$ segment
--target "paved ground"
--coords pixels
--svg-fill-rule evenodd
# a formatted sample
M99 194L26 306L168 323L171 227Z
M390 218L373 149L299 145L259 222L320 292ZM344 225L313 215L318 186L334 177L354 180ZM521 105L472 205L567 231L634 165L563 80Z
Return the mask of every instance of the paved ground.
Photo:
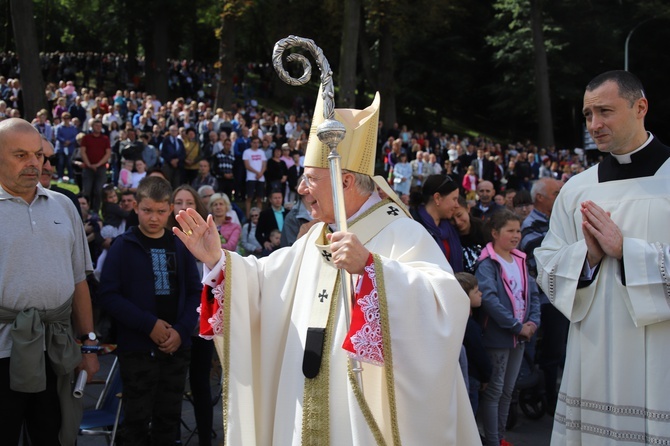
M507 432L506 439L515 446L548 446L549 442L553 418L546 415L539 420L530 420L519 411L519 418L513 429ZM182 444L198 445L197 433L191 438L191 431L195 425L193 408L188 400L184 400L182 408ZM212 441L212 446L222 445L222 427L221 404L220 400L214 408L214 430L217 436ZM84 401L85 408L90 408L94 406L100 391L100 386L86 386ZM106 439L103 437L79 436L78 446L100 446L107 445ZM100 356L101 364L101 371L99 376L106 376L113 361L113 355Z
M195 427L195 421L192 404L185 398L182 407L182 424L181 429L183 445L198 446L198 440L197 433L192 436L192 431ZM212 441L212 446L216 446L222 444L222 417L221 402L220 399L213 409L214 413L214 429L216 436ZM98 385L90 385L86 387L83 399L84 409L93 408L95 405L102 386ZM102 446L108 444L104 436L80 436L77 443L78 446ZM101 370L97 376L102 378L106 377L114 359L114 355L105 355L100 357Z
M509 430L506 435L506 439L515 446L549 446L551 431L553 423L553 418L547 415L538 420L531 420L520 414L518 421L512 430Z

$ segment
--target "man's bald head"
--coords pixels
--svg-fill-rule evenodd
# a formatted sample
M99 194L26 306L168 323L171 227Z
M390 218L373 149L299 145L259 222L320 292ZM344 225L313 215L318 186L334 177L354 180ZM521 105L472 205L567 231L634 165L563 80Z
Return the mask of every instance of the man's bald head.
M495 190L492 182L488 181L481 181L477 186L477 194L482 204L487 205L491 202L495 194Z
M3 150L6 146L7 139L10 134L20 133L27 135L33 134L39 138L40 134L31 124L24 120L19 118L10 118L0 122L0 150Z
M43 163L43 154L41 144L41 135L28 123L20 119L8 119L0 123L0 183L5 191L11 195L23 198L26 202L31 203L35 195Z

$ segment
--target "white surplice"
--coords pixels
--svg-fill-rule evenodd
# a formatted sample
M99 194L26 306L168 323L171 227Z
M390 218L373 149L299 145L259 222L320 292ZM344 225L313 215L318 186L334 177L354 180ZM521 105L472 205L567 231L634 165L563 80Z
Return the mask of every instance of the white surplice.
M458 360L469 311L469 300L455 279L441 251L422 226L408 218L399 218L386 226L365 245L382 269L376 272L378 294L387 307L390 346L384 346L384 366L363 364L363 383L365 400L386 444L425 445L481 445ZM321 251L314 245L324 230L323 224L318 224L293 245L260 259L227 254L225 284L214 289L230 301L222 332L214 337L227 380L224 390L224 425L227 445L302 445L304 377L302 367L305 339L312 306L320 292L316 285L323 266ZM373 445L377 442L356 397L348 375L348 356L341 346L349 328L343 316L343 304L340 299L335 316L334 341L324 347L329 360L329 391L328 412L329 438L308 438L307 444L354 445ZM386 367L392 367L394 396L388 394ZM350 230L358 225L377 225L373 218L363 216ZM394 410L397 418L396 444L391 423Z
M571 178L562 189L551 214L550 229L541 247L535 251L538 267L538 283L556 307L571 321L565 367L555 416L552 445L670 445L670 357L667 352L670 344L670 285L666 269L669 265L668 244L670 240L670 161L666 161L654 176L598 183L598 166ZM602 261L591 284L577 289L587 251L581 227L582 219L580 208L584 200L591 200L608 212L623 234L623 263L607 255ZM622 282L622 263L625 278Z

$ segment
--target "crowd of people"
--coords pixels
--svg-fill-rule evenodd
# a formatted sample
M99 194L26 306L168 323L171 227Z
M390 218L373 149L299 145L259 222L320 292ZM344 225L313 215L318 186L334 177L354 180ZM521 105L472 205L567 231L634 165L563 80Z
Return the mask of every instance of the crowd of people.
M60 81L72 81L84 87L97 90L136 89L145 90L146 62L144 56L139 56L131 63L126 54L89 52L44 52L39 54L41 71L47 86L46 95L51 110L58 96L57 88ZM194 60L181 60L167 59L165 69L168 76L168 92L173 97L182 97L192 100L212 100L216 92L214 87L220 78L219 70L212 64ZM233 91L236 98L252 98L256 96L264 97L270 92L269 79L272 74L270 64L250 63L235 65L232 81ZM14 52L0 52L0 76L10 79L20 78L20 67L18 57ZM22 104L17 107L23 113ZM253 79L248 75L253 73Z
M189 368L199 432L211 432L212 416L207 384L217 330L223 330L224 287L230 266L247 272L247 280L235 278L234 293L258 296L258 308L233 307L246 317L233 336L248 335L264 312L287 314L298 311L291 303L298 285L309 279L322 304L335 291L335 274L330 278L328 261L360 277L356 293L379 284L364 279L380 267L399 273L384 279L398 289L406 288L404 266L415 242L439 269L456 274L443 277L445 288L458 295L454 283L469 297L470 319L450 321L457 333L465 332L460 363L472 414L479 415L487 446L503 445L508 409L524 356L537 360L544 373L549 413L557 411L558 435L572 436L565 415L567 401L556 389L565 358L568 328L578 337L583 331L569 308L559 306L549 277L556 274L555 258L549 256L561 233L550 229L550 220L566 218L564 199L555 218L555 203L564 184L570 190L593 161L580 149L539 148L530 142L504 145L483 137L462 137L437 131L413 131L396 123L389 127L372 118L378 139L371 147L344 147L343 151L367 151L364 155L345 155L343 177L348 218L356 215L351 233L329 232L320 223L334 223L333 207L323 207L330 194L324 162L313 139L312 119L306 112L274 112L251 100L233 110L213 109L208 102L179 97L164 103L151 94L121 88L108 97L104 90L77 87L74 80L63 80L46 92L51 108L40 110L28 123L20 118L20 79L0 77L0 130L31 148L27 154L39 161L39 189L23 185L18 196L30 204L37 198L68 195L83 222L73 261L78 333L93 335L81 341L96 341L88 311L80 302L92 291L97 328L107 316L117 324L110 334L118 344L126 403L124 432L127 443L176 439L182 388ZM600 264L613 255L624 266L620 232L603 209L587 200L582 205L586 260L582 258L574 284L581 289L597 281ZM232 423L228 439L294 438L293 428L275 433L266 430L286 413L253 414L247 409L258 402L232 392L230 419L259 417L253 434ZM307 379L318 375L322 353L327 317L297 313L290 317L307 332L307 349L319 344L316 352L305 352L303 370ZM586 88L612 94L612 100L634 100L643 119L647 104L644 96L617 97L631 79L615 72ZM265 402L279 406L303 391L303 375L293 378L295 364L276 359L274 366L287 377L286 390ZM230 370L254 375L254 384L277 385L272 369L254 369L254 354L231 349L240 359ZM373 348L343 326L337 341L374 364L384 364L384 353L372 354ZM470 413L462 414L461 378L450 375L450 388L441 404L459 399L459 437L472 440ZM244 342L263 350L290 335L271 324ZM406 415L390 424L403 425L405 438L426 438L423 419ZM299 421L322 410L318 388L305 384L310 403L290 416ZM409 325L433 320L434 301L425 298L414 315L404 314ZM604 181L652 176L655 172L631 173L600 163ZM420 273L408 288L440 299L443 292ZM407 248L394 265L384 264L375 256L389 245ZM1 198L15 188L9 168L4 168ZM198 338L196 309L204 274L205 289ZM409 404L423 390L398 389L398 397ZM345 421L333 437L350 441L353 427ZM382 226L380 235L369 235L357 221L373 222ZM587 119L600 119L600 107L584 100ZM347 382L346 367L332 370L338 386ZM412 357L412 346L393 338L394 348ZM591 133L600 148L609 134L596 129ZM58 186L60 182L79 184L78 196ZM283 298L276 302L259 298L280 289ZM404 306L392 301L391 318L401 314ZM344 355L331 353L332 364L344 364ZM305 251L307 238L323 251ZM409 367L395 365L397 374L413 373ZM94 373L98 365L89 360L82 366ZM377 117L379 98L367 111ZM91 263L78 244L87 243ZM209 435L200 435L200 445L210 444ZM32 148L36 134L41 135L40 147ZM327 424L309 427L327 433ZM151 397L159 385L164 397ZM371 125L362 112L360 125ZM566 389L578 396L571 380ZM80 274L95 269L86 281ZM635 136L647 135L642 125ZM378 435L399 436L391 430ZM367 372L367 381L380 378ZM338 403L335 412L348 410Z
M186 208L195 208L202 217L212 214L223 249L261 258L282 247L290 246L315 223L310 212L310 199L298 193L311 122L307 113L274 113L251 101L235 110L212 109L207 102L177 98L164 104L151 94L121 89L109 98L104 91L76 87L74 80L62 80L45 91L50 108L38 111L31 124L55 149L44 169L44 186L67 193L58 183L78 183L81 193L72 199L81 212L95 272L91 285L95 303L99 280L104 280L104 267L110 254L114 263L118 263L111 250L112 242L138 223L136 192L145 177L161 176L172 186L173 215ZM585 168L584 154L540 148L529 144L511 144L504 148L485 138L465 138L438 132L415 132L395 124L389 129L379 122L377 151L379 166L395 192L438 243L454 271L475 273L483 249L496 237L481 226L499 209L510 208L519 222L530 213L532 188L539 189L550 180L560 184ZM498 413L498 399L508 405L514 381L501 369L492 377L472 364L469 368L473 387L506 376L499 385L488 388L498 392L487 413ZM20 80L0 78L0 118L19 117ZM205 377L202 364L212 360L212 346L194 339L191 363L200 365L199 371L191 371L191 380ZM197 411L201 431L211 431L211 411L201 405ZM450 196L449 205L440 205L429 197L447 188ZM528 340L539 324L535 309L527 331L522 334ZM476 390L470 392L475 410L478 398ZM469 346L468 356L476 355ZM177 224L172 216L169 226ZM202 389L203 398L209 389ZM488 301L485 293L484 310Z

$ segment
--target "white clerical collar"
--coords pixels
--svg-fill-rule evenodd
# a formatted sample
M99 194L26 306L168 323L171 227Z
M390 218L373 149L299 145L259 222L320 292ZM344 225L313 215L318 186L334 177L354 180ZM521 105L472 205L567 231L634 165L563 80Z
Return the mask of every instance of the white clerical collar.
M650 144L654 137L650 132L646 132L648 133L648 139L640 147L633 151L623 155L619 155L612 153L612 156L617 160L619 164L628 164L632 163L631 156L632 155L640 151Z
M366 201L356 213L347 219L348 222L352 221L369 209L373 206L381 201L381 197L379 195L377 191L374 191ZM336 229L336 224L329 224L329 226L334 232Z

